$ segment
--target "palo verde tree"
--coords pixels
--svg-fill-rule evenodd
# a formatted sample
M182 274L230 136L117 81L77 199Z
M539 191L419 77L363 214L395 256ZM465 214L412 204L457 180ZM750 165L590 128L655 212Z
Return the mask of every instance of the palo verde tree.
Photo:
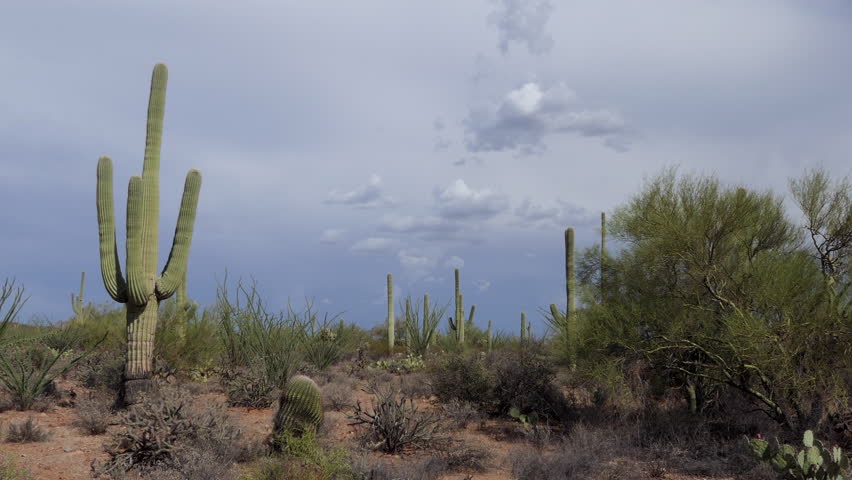
M583 334L600 351L618 346L647 358L659 373L677 378L693 413L708 407L720 388L735 388L783 427L800 431L820 424L832 402L849 400L849 387L840 375L852 369L852 321L850 313L848 262L852 205L846 180L833 184L825 172L812 172L791 183L792 194L804 213L809 240L785 213L780 195L722 186L714 177L677 176L675 170L668 170L650 181L628 204L616 210L607 232L627 247L617 256L607 256L607 292L605 304L592 302L585 313L589 327ZM581 270L595 266L594 262L581 262ZM581 271L580 279L591 279L594 274Z
M129 183L127 205L126 280L121 271L116 240L113 201L112 160L106 156L99 158L97 170L97 203L101 267L104 284L108 293L115 301L126 304L127 340L127 356L124 374L123 401L129 405L139 403L141 394L152 387L154 339L160 302L173 295L184 280L201 182L200 171L192 169L187 173L173 244L166 264L161 274L157 275L158 250L159 190L160 153L167 79L167 67L159 62L153 69L147 120L147 134L142 175L133 175Z

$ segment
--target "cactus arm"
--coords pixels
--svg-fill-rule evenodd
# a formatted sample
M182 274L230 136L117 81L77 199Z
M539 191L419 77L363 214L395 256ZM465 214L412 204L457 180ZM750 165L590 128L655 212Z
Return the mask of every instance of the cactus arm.
M140 201L143 194L143 180L139 175L133 175L130 180L128 190L127 213L127 239L126 243L127 259L127 270L128 302L139 306L144 305L148 300L148 291L146 287L145 276L142 269L143 263L141 243L143 223L143 218Z
M187 175L180 210L170 253L162 274L156 283L156 290L158 299L163 300L174 294L184 280L187 266L194 226L201 183L201 173L195 169L191 169Z
M473 325L473 322L475 310L476 307L475 304L470 306L472 307L471 308L468 320L468 324Z
M143 192L142 197L143 210L142 237L142 266L149 291L153 291L158 261L159 221L159 175L163 122L165 110L165 97L168 72L165 64L157 63L153 69L147 116L147 128L142 177Z
M126 284L122 274L118 253L115 231L115 222L113 202L113 172L111 159L105 155L98 160L96 197L99 233L99 247L102 278L106 289L111 298L117 302L124 304L127 300L127 293Z

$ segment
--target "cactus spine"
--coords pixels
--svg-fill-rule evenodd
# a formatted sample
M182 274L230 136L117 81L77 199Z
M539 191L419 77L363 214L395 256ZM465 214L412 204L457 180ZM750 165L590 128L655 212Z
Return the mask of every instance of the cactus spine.
M570 227L565 230L565 247L566 255L565 259L566 281L567 305L566 311L567 321L568 346L569 352L570 364L573 369L576 365L575 351L578 338L575 295L575 277L574 250L575 246L574 239L574 229Z
M126 304L127 336L127 356L124 374L123 399L126 404L139 403L141 393L151 388L153 350L159 303L173 295L183 281L188 258L201 182L200 172L192 168L187 174L174 238L168 260L161 274L157 276L159 201L159 169L166 86L168 73L165 65L159 62L153 69L148 111L146 143L142 175L133 175L129 181L127 205L126 281L121 271L116 241L113 199L113 172L111 159L105 155L98 160L97 177L97 203L101 268L105 288L113 300Z
M278 436L286 432L299 437L308 430L316 431L322 422L323 413L320 389L313 380L306 376L298 375L291 378L286 384L279 398L279 407L274 418L273 435Z
M394 316L393 293L393 284L392 275L389 273L387 277L388 312L387 317L388 343L389 353L393 353L393 350L395 342L395 327Z

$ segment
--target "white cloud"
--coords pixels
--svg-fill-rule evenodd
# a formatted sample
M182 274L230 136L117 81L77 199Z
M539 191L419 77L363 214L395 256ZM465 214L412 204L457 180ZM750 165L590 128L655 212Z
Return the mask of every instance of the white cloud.
M381 237L370 237L356 243L351 247L351 251L358 253L375 254L388 254L392 252L397 243L395 240Z
M473 282L480 292L486 291L491 285L491 282L486 280L478 280Z
M463 259L457 256L451 256L442 263L445 268L463 268L465 263Z
M380 206L388 206L394 204L394 200L384 195L381 187L382 181L380 176L373 174L370 178L368 184L357 188L348 192L340 192L336 190L330 191L327 196L326 203L350 205L360 208L374 208Z
M437 202L441 215L450 219L487 219L495 217L509 208L508 196L488 189L476 190L472 189L461 179L457 179L453 184L446 188L435 188L433 194Z
M346 230L342 229L327 229L322 232L320 238L320 242L327 244L334 244L338 242L343 236Z
M471 111L465 121L466 133L466 148L471 152L514 150L524 153L541 153L545 150L544 137L555 135L575 134L588 137L603 137L605 145L618 151L625 151L629 145L628 137L632 132L619 112L606 109L590 109L579 106L576 94L562 82L544 90L537 82L528 82L518 88L508 92L496 106L475 108Z

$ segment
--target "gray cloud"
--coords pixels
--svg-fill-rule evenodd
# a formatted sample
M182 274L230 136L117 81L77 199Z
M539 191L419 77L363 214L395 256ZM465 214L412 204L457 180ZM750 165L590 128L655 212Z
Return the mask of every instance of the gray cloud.
M525 46L531 54L540 55L549 52L554 44L552 36L546 32L545 27L551 16L553 8L549 0L491 0L497 6L497 10L488 15L488 23L495 26L498 30L498 46L505 56L508 52L510 43L516 42Z
M588 109L577 106L577 95L563 83L544 90L537 82L529 82L505 95L496 107L472 109L465 121L467 149L472 152L515 150L524 154L542 154L546 149L544 142L545 137L554 135L573 134L589 137L603 137L606 145L618 151L625 151L629 144L626 140L631 131L619 112L605 109Z
M353 206L360 208L373 208L381 206L387 206L395 204L394 200L384 194L381 187L382 181L380 176L373 174L370 178L369 183L348 192L340 192L336 190L330 191L327 196L326 203L333 204L341 204Z

